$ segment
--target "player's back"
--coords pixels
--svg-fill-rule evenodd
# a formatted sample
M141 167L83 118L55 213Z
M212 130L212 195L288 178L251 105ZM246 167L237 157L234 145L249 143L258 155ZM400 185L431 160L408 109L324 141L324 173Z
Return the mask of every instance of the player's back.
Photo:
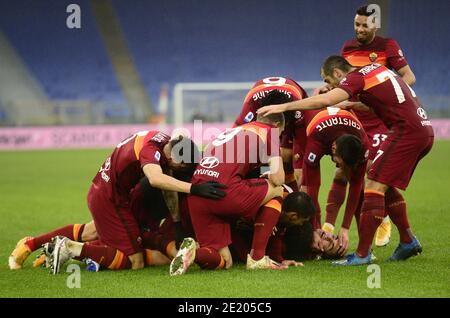
M247 94L244 100L242 109L240 114L235 121L235 127L247 123L252 122L256 120L256 111L262 106L261 104L262 100L266 97L269 92L275 89L284 94L291 101L302 99L308 96L307 94L301 86L295 81L291 79L282 77L267 77L256 82Z
M371 64L347 74L347 79L353 78L353 82L357 83L360 88L359 98L361 102L371 107L377 115L390 130L395 133L400 134L405 138L414 138L418 136L433 136L431 125L424 110L419 103L415 93L403 80L403 79L392 71L379 64ZM345 86L345 80L343 80L340 87Z
M221 134L207 146L204 156L194 173L192 183L197 183L207 181L215 181L227 185L237 182L243 179L253 170L268 162L267 161L269 156L278 155L279 147L279 138L278 129L269 125L257 122L246 124L227 130Z
M145 145L147 148L150 143L153 148L161 148L170 140L170 136L158 131L141 131L124 140L116 146L110 157L108 157L94 178L93 183L104 190L107 196L117 204L128 204L128 197L130 192L143 176L140 159L140 152ZM154 153L157 161L164 159L163 153L158 151Z
M309 124L306 131L308 138L308 144L310 139L312 139L316 142L321 144L325 154L327 154L331 148L332 143L339 137L344 134L351 134L359 137L364 144L368 143L367 137L362 125L355 115L348 111L333 107L328 107L328 108L317 113Z

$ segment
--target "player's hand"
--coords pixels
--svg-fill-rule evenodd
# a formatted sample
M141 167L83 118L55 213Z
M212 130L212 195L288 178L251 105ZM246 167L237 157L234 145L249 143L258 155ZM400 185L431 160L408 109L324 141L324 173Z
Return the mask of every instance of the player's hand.
M225 197L226 193L222 190L220 189L224 189L228 188L226 186L215 181L208 181L208 182L196 184L192 184L191 186L190 193L194 195L212 199L219 199Z
M314 90L313 95L317 95L326 93L331 90L334 89L328 84L327 84L323 86Z
M347 252L349 243L348 234L348 229L342 228L341 228L339 233L338 235L338 239L339 247L338 252L337 250L338 255L343 256Z
M282 263L282 265L289 266L295 266L295 267L299 266L303 266L305 265L301 262L297 262L293 260L283 260Z
M258 177L264 179L268 179L269 177L270 171L267 171L263 173Z
M257 114L262 114L264 117L268 115L278 113L282 113L286 111L286 106L283 105L285 104L280 104L278 105L272 105L264 106L260 108L257 110Z
M356 103L347 101L343 101L335 105L335 107L339 107L338 108L346 110L353 109L353 108Z

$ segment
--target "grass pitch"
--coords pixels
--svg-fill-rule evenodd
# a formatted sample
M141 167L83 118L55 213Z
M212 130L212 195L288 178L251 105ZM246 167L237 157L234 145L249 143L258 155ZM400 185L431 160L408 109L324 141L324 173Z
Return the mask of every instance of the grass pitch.
M408 204L410 222L414 231L424 248L422 255L401 263L386 263L386 259L392 254L398 242L398 235L394 227L390 245L383 248L375 248L374 252L381 269L381 287L372 289L367 287L368 274L367 267L336 268L331 266L329 261L318 261L306 262L303 268L291 268L285 271L246 271L242 264L228 271L202 271L194 265L185 276L169 277L168 266L147 268L139 271L104 271L93 273L81 268L81 288L67 288L68 272L53 277L43 268L31 268L32 254L22 270L10 271L7 266L7 258L18 240L27 235L36 235L67 224L87 222L91 219L86 204L86 196L91 180L111 150L74 150L22 152L0 152L0 263L0 297L228 297L450 297L450 165L448 159L450 155L450 141L437 141L431 153L420 164L408 189L404 195ZM323 158L321 202L323 206L334 169L329 159ZM351 230L351 252L358 242L354 221Z

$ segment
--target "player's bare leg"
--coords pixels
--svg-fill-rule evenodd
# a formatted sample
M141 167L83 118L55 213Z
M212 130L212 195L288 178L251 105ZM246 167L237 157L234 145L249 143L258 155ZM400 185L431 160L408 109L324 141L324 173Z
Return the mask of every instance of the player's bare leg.
M144 268L144 266L145 266L143 253L141 253L140 252L128 256L129 259L131 263L131 269L135 270Z

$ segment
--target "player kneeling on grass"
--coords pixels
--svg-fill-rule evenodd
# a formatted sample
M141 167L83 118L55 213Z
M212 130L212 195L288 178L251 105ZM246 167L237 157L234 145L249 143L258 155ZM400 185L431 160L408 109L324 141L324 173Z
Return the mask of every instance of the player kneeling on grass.
M281 210L282 185L284 181L284 173L282 161L279 151L279 136L284 127L284 116L280 114L275 116L258 117L256 122L236 127L221 134L209 144L205 151L207 155L201 160L195 172L192 180L193 184L211 181L217 181L227 186L225 190L227 197L218 200L200 199L193 196L188 196L189 213L195 234L201 248L206 248L222 259L220 267L228 268L232 266L232 258L228 246L231 242L231 224L241 218L254 219L255 229L252 242L252 249L247 261L247 268L281 268L265 255L266 244L274 227L277 223ZM172 260L171 275L184 273L195 258L195 247L193 239L188 239L181 245L178 258ZM263 164L268 164L270 172L267 180L259 178L246 179L246 175Z
M117 269L127 268L138 269L144 267L144 258L139 226L131 210L131 191L145 174L153 187L168 191L189 193L214 199L226 195L221 189L222 185L215 183L199 183L194 185L190 183L178 180L169 175L171 171L180 171L192 169L198 157L198 150L194 143L188 138L180 136L173 139L161 132L155 131L146 131L137 133L120 143L106 160L93 180L88 196L88 205L92 215L99 241L105 249L99 250L98 246L83 244L58 236L51 247L52 251L51 259L52 273L56 274L63 263L72 257L91 258L91 254L103 253L105 261L111 260L107 267ZM9 259L10 269L21 268L23 262L32 250L28 243L33 244L36 249L36 243L34 239L19 243ZM177 221L177 209L172 209L172 218Z

